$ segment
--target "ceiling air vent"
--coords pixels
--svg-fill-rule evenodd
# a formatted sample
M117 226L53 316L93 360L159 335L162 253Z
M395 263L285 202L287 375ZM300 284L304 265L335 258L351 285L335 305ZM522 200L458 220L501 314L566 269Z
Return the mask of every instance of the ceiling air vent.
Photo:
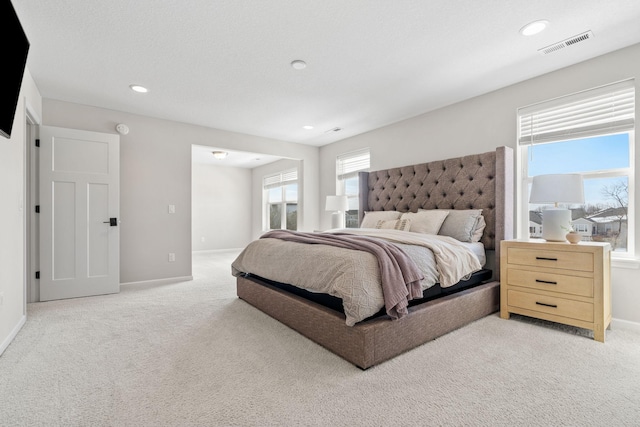
M325 132L325 133L329 133L338 132L342 130L343 129L339 127L335 127L335 128L330 129L326 131Z
M541 54L546 55L551 53L576 44L590 39L594 37L592 31L587 31L587 32L577 35L565 40L546 47L538 50Z

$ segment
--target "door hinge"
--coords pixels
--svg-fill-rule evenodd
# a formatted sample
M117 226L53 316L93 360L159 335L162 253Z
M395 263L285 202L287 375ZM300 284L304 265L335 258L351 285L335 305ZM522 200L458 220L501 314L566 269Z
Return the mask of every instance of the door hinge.
M35 277L36 279L40 279L40 271L36 271L35 273Z
M36 213L40 213L40 205L36 205L35 207L35 211Z
M40 139L35 139L35 145L36 147L40 147Z

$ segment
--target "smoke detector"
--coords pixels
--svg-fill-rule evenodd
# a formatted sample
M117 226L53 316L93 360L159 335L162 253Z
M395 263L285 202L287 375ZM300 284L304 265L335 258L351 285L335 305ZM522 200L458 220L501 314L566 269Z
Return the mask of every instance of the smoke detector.
M565 48L588 40L594 37L593 33L589 29L589 31L583 33L572 37L563 41L556 43L538 50L541 54L545 55Z
M121 123L116 125L116 130L119 134L123 135L127 135L129 132L129 127L125 124L124 124Z

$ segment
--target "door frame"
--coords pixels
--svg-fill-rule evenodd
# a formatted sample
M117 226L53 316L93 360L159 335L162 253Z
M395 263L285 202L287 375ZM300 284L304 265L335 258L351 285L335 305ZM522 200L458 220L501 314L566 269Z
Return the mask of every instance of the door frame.
M38 130L41 120L32 107L26 102L25 113L24 169L24 192L23 203L24 225L24 291L25 311L26 315L26 303L39 302L39 284L35 274L39 267L39 234L38 219L34 209L38 202L38 157L35 143L38 138Z

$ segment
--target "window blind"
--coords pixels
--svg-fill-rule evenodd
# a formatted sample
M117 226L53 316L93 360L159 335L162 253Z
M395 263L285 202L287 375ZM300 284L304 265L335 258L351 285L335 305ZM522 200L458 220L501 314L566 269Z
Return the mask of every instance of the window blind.
M358 172L366 170L370 168L370 155L369 148L364 149L337 156L336 171L338 180L344 180L350 178L357 177Z
M634 129L635 108L635 91L634 80L631 79L539 103L518 109L518 141L520 145L529 145L537 143L551 142L566 139L586 138L611 133L628 131Z
M297 169L292 169L275 174L263 177L263 188L268 189L275 188L286 185L296 183L298 178L298 173Z

